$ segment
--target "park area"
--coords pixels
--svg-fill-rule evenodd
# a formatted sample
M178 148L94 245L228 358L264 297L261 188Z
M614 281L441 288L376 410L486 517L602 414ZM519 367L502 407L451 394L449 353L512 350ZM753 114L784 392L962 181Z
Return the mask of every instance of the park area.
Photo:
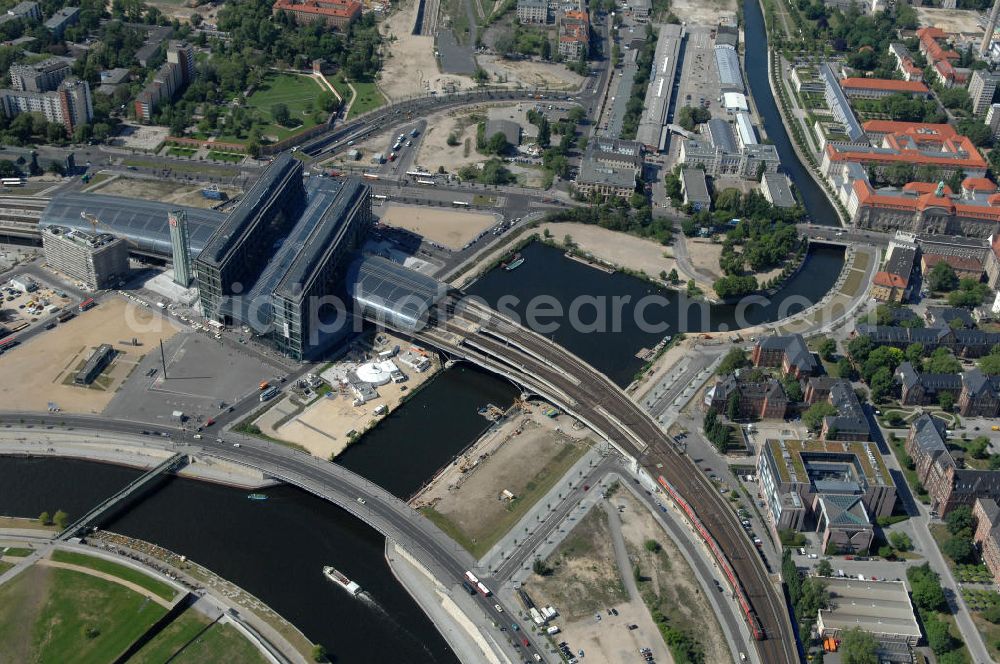
M139 307L122 299L112 297L105 300L96 307L31 339L25 343L0 356L0 374L18 377L16 381L7 381L0 388L0 395L9 410L46 412L52 405L65 412L82 413L100 413L112 399L121 384L145 354L160 341L170 339L178 331L169 321L145 308ZM96 347L105 343L112 344L117 354L112 363L91 386L72 385L74 375ZM135 338L140 346L130 345Z
M492 214L439 208L387 205L380 219L381 223L410 231L433 243L455 250L462 248L483 232L497 223L497 217Z
M505 534L568 472L587 450L587 443L556 430L556 422L537 412L524 415L519 413L488 433L472 448L451 465L422 493L415 498L414 505L477 558L482 557Z
M281 141L310 128L325 120L328 112L319 105L321 94L333 95L312 76L298 74L270 72L246 100L244 107L230 112L235 113L245 110L259 129L263 139L273 142ZM219 142L238 143L247 141L247 135L224 134L218 137Z

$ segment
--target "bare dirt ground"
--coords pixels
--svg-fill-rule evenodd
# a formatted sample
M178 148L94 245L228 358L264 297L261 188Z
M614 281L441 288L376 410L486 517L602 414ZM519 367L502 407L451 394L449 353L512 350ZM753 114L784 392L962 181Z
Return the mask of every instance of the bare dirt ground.
M407 0L383 22L381 29L383 36L395 38L384 52L386 56L378 85L385 96L393 101L409 96L426 94L432 90L440 93L451 86L457 89L473 88L476 84L470 77L441 73L434 52L434 36L411 35L417 9L417 0Z
M485 230L496 224L499 219L493 214L438 208L418 207L389 204L385 206L380 219L381 223L411 231L437 244L454 249L460 249Z
M580 251L591 253L597 259L622 267L643 272L652 277L656 277L662 271L669 272L677 266L670 254L670 247L648 240L603 228L595 225L574 223L547 223L539 226L539 233L549 230L558 242L562 242L566 234L570 235Z
M499 426L488 433L428 486L427 490L415 497L413 507L431 507L460 531L477 550L486 549L513 526L516 519L522 514L585 453L586 447L578 438L556 430L557 421L543 415L541 406L528 406L528 413L519 412ZM516 496L513 501L506 500L501 494L505 490Z
M521 86L530 88L539 87L563 90L578 90L583 82L584 78L560 64L522 60L514 61L503 59L493 55L478 55L477 60L479 66L489 73L491 80L502 80L509 86Z
M165 127L158 127L148 126L131 123L123 123L119 132L111 141L113 145L150 151L154 150L161 145L169 135L169 129Z
M626 509L620 513L623 534L630 559L638 565L643 577L650 579L639 584L640 593L651 592L658 597L665 614L669 616L673 625L688 632L703 648L706 662L720 663L732 661L725 637L710 605L695 578L692 570L678 548L645 507L628 491L619 491L611 501L617 505L625 505ZM649 539L657 542L662 549L658 552L649 552L644 545Z
M542 578L534 574L524 586L537 604L551 605L560 612L561 626L565 631L570 623L584 619L594 623L594 613L599 612L604 613L606 608L627 600L627 595L616 564L607 514L601 508L593 508L577 524L547 561L554 571L548 576Z
M674 0L670 5L670 10L683 21L693 24L710 25L717 25L720 19L728 15L735 16L737 7L736 0Z
M202 186L193 186L166 180L152 180L117 177L102 181L99 186L90 190L103 194L130 197L201 208L210 208L220 202L208 199L201 194ZM240 193L240 189L229 187L221 186L219 190L231 197Z
M428 117L428 126L415 157L415 164L424 170L436 173L441 166L448 172L456 172L462 167L486 161L486 157L475 150L477 116L485 117L488 107L484 106L471 109L444 112ZM458 144L454 146L448 145L447 140L453 133L458 139Z
M949 33L968 33L982 36L983 29L979 26L977 21L979 12L972 10L944 9L925 7L915 7L920 25L937 27Z
M169 18L176 18L182 21L189 21L194 12L200 14L206 23L216 23L218 11L223 5L223 3L211 4L204 4L198 7L190 6L194 3L177 0L155 0L146 4L158 9Z
M687 247L690 260L695 269L701 272L712 275L716 278L722 277L722 272L719 266L719 258L722 252L722 243L713 243L711 240L703 238L687 238Z
M112 399L123 381L146 353L162 339L167 340L178 331L171 322L150 311L117 298L109 298L90 311L78 315L73 319L39 335L0 357L0 375L18 378L0 383L0 397L9 410L46 411L50 402L55 403L62 411L77 413L100 413ZM86 360L93 349L103 343L111 343L119 355L102 376L109 376L111 380L103 385L83 387L63 383L68 378L70 383L79 365ZM118 343L135 337L142 344L138 347Z

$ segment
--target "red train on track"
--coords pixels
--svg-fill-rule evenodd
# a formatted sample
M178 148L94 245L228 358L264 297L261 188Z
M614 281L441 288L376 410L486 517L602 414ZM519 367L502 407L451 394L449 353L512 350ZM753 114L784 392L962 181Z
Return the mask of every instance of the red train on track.
M729 561L689 504L681 496L663 476L657 476L660 484L675 502L683 510L687 517L705 541L720 567L725 573L728 579L755 640L763 640L765 635L758 617L747 597L742 585L734 573Z

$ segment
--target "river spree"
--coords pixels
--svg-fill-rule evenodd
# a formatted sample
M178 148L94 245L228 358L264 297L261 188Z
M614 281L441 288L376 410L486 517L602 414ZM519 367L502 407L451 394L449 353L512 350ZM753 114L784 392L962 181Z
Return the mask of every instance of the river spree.
M835 282L843 266L843 248L826 245L813 245L802 268L768 301L749 305L712 304L687 298L679 292L658 287L646 281L621 273L609 274L565 257L563 252L536 241L520 251L526 261L516 270L493 269L465 290L468 294L480 297L492 306L499 306L524 323L528 322L528 309L543 298L562 307L568 314L572 303L582 299L596 304L581 305L579 315L584 329L574 325L569 315L550 319L559 323L555 330L543 332L594 366L620 385L627 385L644 362L635 356L641 348L652 348L665 336L685 332L707 332L737 329L745 324L752 325L776 320L798 312L822 298ZM614 318L615 302L622 302L618 326ZM597 310L607 312L603 325L596 315Z
M453 663L457 660L431 622L396 581L384 558L384 537L333 505L299 490L284 486L266 490L268 501L249 501L244 490L174 478L110 523L105 528L156 543L192 559L251 592L297 626L311 641L324 643L336 662L388 661L414 663ZM0 457L0 514L27 517L62 509L77 517L136 477L138 470L75 460ZM332 565L360 584L370 599L355 599L321 575L323 565Z

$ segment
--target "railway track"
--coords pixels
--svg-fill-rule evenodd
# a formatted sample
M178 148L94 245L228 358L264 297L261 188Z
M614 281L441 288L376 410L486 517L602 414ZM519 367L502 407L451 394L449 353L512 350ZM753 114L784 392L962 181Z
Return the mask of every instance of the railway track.
M714 548L721 568L730 567L729 579L738 600L745 597L744 616L756 639L761 661L768 664L799 661L799 654L782 593L770 579L758 551L739 525L731 509L715 487L645 412L622 392L620 388L580 359L544 338L485 310L457 312L463 323L436 322L443 334L429 334L431 340L439 346L451 346L456 354L478 355L522 378L527 385L549 384L574 403L567 404L620 447L637 458L654 478L663 477L691 507L697 520L704 528L710 550Z

